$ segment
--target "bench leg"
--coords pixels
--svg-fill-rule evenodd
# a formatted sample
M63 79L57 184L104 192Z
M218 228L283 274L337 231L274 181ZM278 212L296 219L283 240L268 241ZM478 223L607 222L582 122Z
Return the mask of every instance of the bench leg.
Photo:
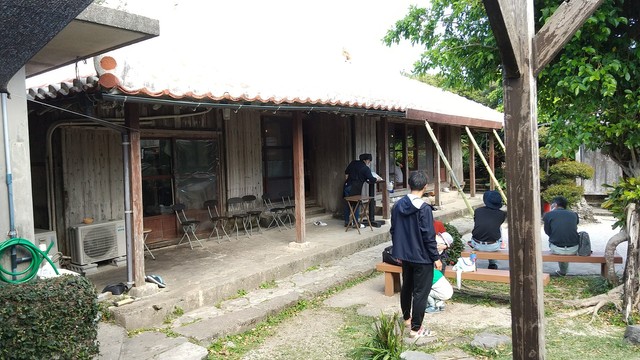
M399 292L400 290L400 274L397 273L385 272L385 295L388 296L393 296L395 292Z
M601 263L601 276L605 278L606 278L606 263Z

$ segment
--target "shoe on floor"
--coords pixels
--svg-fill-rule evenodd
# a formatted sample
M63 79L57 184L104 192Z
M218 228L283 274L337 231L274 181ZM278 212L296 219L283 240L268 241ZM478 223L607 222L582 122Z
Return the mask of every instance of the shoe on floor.
M560 272L560 270L556 270L556 275L561 276L565 276L568 274Z
M416 331L412 330L410 331L409 336L411 338L415 338L428 337L435 336L435 333L424 327L421 327L420 329Z
M489 264L488 269L497 270L498 268L497 264Z
M430 306L425 309L425 313L435 313L440 311L440 307Z
M145 278L146 281L149 282L157 284L160 288L165 288L166 286L162 278L158 275L147 275Z

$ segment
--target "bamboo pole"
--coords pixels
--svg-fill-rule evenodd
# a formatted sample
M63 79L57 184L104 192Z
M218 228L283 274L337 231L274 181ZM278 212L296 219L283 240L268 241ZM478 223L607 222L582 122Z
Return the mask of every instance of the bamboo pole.
M449 172L454 183L459 193L462 197L466 205L469 210L471 215L473 216L474 212L472 207L468 201L451 167L441 148L433 131L427 120L425 120L425 126L431 138L435 145L439 155L446 167ZM439 186L439 184L435 184L435 186Z
M505 152L506 154L506 149L505 145L502 141L495 129L493 129L493 133L498 141L504 153Z
M469 137L469 138L477 152L478 155L482 161L486 168L489 174L491 179L494 183L503 200L504 204L507 204L507 199L500 185L485 158L470 130L466 125L465 129Z

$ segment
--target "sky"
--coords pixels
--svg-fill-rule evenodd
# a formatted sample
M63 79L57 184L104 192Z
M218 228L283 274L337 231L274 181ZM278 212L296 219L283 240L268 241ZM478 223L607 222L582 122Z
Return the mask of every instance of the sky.
M407 42L389 47L381 43L386 31L406 14L411 4L426 6L429 0L325 0L321 1L279 0L266 1L252 0L221 1L201 0L107 0L104 5L160 20L160 37L130 46L127 50L129 55L138 53L148 61L150 55L158 62L173 63L189 63L190 67L210 71L220 71L222 77L226 66L243 66L256 72L277 68L301 73L316 69L320 71L331 64L345 61L345 51L350 57L349 63L378 72L411 72L413 63L419 58L421 51ZM30 87L75 77L76 70L73 65L43 76L29 79L26 86ZM92 63L80 64L80 75L89 75L94 72ZM193 56L188 59L178 57L188 50Z

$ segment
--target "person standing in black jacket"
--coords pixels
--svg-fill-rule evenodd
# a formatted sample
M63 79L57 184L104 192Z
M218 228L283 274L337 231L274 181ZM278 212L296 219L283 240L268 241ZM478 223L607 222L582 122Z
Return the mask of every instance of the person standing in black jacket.
M573 255L577 254L579 245L579 235L577 230L577 226L579 222L579 218L577 213L566 209L568 203L566 198L559 196L553 199L551 205L551 211L545 214L543 218L545 232L549 237L549 247L552 254L565 255ZM555 272L559 275L563 276L567 274L569 264L565 262L559 262L559 271Z
M410 327L410 337L434 336L434 334L422 325L428 298L433 281L434 269L442 270L442 264L437 248L436 236L432 208L422 200L428 182L426 174L422 171L413 171L409 177L410 194L403 197L395 204L392 210L390 231L393 245L392 255L402 261L402 284L400 297L402 314L406 325Z
M372 160L372 154L364 153L359 156L359 160L355 160L350 163L345 170L345 181L343 189L343 195L344 197L362 194L362 189L365 182L372 184L376 183L376 179L373 175L369 166ZM344 223L345 227L351 225L355 226L355 224L349 224L350 212L348 204L345 201L344 214ZM355 209L355 214L356 220L359 216L359 207ZM365 226L361 224L361 228Z

